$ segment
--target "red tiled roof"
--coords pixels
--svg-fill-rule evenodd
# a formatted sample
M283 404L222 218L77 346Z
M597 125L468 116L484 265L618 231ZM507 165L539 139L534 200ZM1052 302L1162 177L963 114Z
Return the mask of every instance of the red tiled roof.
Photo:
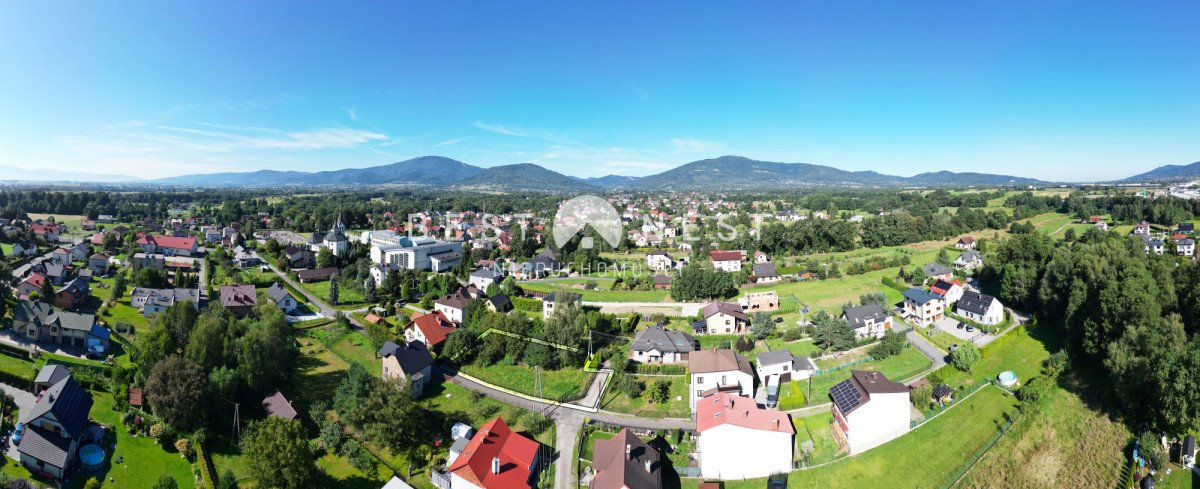
M741 251L724 251L716 250L710 252L710 257L712 261L740 261L742 257Z
M129 406L140 407L143 405L143 390L139 387L129 387Z
M34 273L29 276L23 281L28 283L34 287L40 290L43 286L45 278L44 276L38 273Z
M161 247L175 249L185 249L192 250L196 245L196 238L191 236L185 237L159 236L145 235L137 240L137 244L141 245L152 244L157 247Z
M726 424L757 430L794 434L794 429L787 414L781 411L759 408L751 398L724 393L718 393L697 401L697 432L702 434L706 430Z
M497 417L481 427L465 448L461 454L447 470L478 486L488 489L507 489L529 487L530 469L536 458L538 443L530 439L513 432L501 418ZM494 458L499 458L500 466L499 473L492 473L492 463Z
M256 292L253 285L245 284L247 285L229 285L221 286L219 292L221 304L226 307L241 307L254 306L256 303Z
M419 328L430 346L436 346L445 340L451 332L455 331L456 327L441 311L436 311L426 314L414 314L410 324Z
M958 242L964 244L971 244L975 242L975 239L971 236L965 236L961 238L960 238Z

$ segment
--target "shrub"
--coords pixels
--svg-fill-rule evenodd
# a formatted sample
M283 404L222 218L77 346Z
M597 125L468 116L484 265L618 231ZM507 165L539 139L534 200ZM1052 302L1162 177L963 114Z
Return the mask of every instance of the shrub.
M669 401L670 382L664 379L656 379L649 390L647 397L650 403L663 404Z
M934 386L935 385L931 382L915 388L910 391L910 403L919 410L923 410L929 407L932 397Z
M981 359L981 353L978 347L974 343L968 342L959 346L951 355L952 364L961 371L970 371L971 367Z
M192 459L193 453L191 442L186 438L181 438L176 441L174 445L176 449L181 455L184 459Z

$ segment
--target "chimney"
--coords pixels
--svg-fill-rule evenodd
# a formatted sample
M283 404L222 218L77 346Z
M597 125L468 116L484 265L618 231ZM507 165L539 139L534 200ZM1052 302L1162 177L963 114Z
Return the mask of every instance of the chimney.
M773 428L771 429L775 430L778 430L780 425L780 421L777 417L776 419L774 419L772 424Z
M500 470L500 461L499 457L493 457L491 465L491 470L493 474L499 474Z
M645 465L645 468L648 473L652 472L651 468L652 466L652 462L649 460L647 460L644 465Z
M626 444L625 451L625 452L627 459L632 459L632 445L630 444Z

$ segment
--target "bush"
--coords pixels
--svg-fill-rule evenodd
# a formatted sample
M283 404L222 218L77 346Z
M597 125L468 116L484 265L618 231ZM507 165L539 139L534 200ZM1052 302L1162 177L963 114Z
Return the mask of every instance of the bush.
M894 331L889 330L885 332L883 337L879 344L869 350L869 354L876 359L882 359L897 355L908 345L905 335Z
M181 438L176 441L174 445L176 449L181 455L184 458L190 460L192 459L193 453L191 442L186 438Z
M785 341L794 341L799 340L803 337L804 333L804 329L799 327L794 327L788 329L784 331L782 336Z
M951 356L952 364L958 369L965 372L970 371L971 367L981 359L981 353L978 347L973 342L966 342L955 349Z
M930 405L934 388L934 384L931 382L915 388L910 391L910 403L919 410L927 409Z

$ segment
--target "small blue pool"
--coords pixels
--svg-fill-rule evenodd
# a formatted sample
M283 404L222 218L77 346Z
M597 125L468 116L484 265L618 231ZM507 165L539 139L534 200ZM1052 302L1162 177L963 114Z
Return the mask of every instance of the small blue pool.
M105 457L105 454L102 448L94 444L90 444L82 447L79 451L79 457L81 462L85 468L97 468L102 464Z
M1004 387L1010 387L1017 383L1017 375L1012 371L1006 371L999 374L998 379Z

